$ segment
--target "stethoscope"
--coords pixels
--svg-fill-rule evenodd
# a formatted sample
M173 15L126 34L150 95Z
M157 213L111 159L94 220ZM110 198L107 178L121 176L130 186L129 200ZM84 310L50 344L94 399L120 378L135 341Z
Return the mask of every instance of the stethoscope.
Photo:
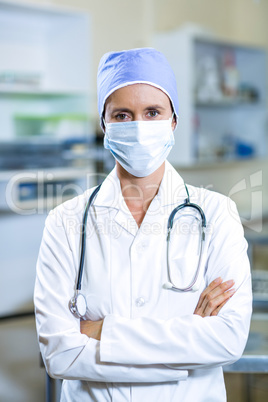
M187 186L185 185L187 196L183 204L178 205L177 207L173 209L168 219L167 232L167 261L169 282L166 283L162 286L166 289L169 289L180 292L198 291L198 287L197 282L200 271L203 249L203 245L205 238L206 217L201 207L196 204L190 202L190 198ZM196 209L201 216L200 235L200 242L198 264L194 275L188 286L181 288L177 287L172 280L172 277L169 262L169 252L170 236L174 221L174 218L178 211L179 211L186 207ZM69 304L70 311L77 317L81 319L85 316L87 309L86 297L81 292L81 285L83 273L85 255L86 241L86 228L88 213L90 207L101 186L100 183L95 189L90 196L86 205L83 218L81 236L81 249L78 276L75 293Z

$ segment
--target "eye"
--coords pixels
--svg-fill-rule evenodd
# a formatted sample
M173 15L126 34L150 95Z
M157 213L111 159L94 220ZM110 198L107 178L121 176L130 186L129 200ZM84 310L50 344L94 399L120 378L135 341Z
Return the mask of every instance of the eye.
M147 115L149 116L147 117L153 118L157 117L159 114L160 113L156 110L150 110Z
M128 115L124 113L119 113L115 116L116 120L121 121L126 120L128 117Z

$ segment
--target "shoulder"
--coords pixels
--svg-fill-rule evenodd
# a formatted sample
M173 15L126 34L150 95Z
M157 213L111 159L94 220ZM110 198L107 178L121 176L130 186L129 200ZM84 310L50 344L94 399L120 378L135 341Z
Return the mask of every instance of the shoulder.
M202 187L198 187L187 184L187 188L188 188L191 200L197 200L205 206L205 204L206 204L210 205L211 203L216 206L228 201L229 200L231 201L229 197L218 192Z
M190 195L191 202L196 203L203 209L206 215L208 220L214 222L218 220L233 219L237 222L237 220L240 222L235 202L227 196L222 194L205 188L201 188L190 185L187 185Z
M90 196L96 188L96 186L92 187L92 188L88 189L83 193L75 197L60 204L50 211L47 218L47 222L60 219L63 223L71 220L75 221L77 220L81 221L84 213L87 202Z

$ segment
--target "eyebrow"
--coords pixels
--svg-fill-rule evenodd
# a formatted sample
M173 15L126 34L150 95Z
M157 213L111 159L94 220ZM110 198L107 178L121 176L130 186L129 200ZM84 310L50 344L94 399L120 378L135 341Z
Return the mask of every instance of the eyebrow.
M114 108L116 109L112 109L112 113L123 112L127 112L132 113L132 111L130 109L126 108Z
M116 108L112 110L112 113L123 112L133 113L131 112L133 111L127 108ZM147 106L144 110L146 110L159 109L164 110L165 108L159 105L149 105L151 106Z
M162 106L158 105L152 105L147 107L146 106L145 110L154 109L163 109L161 110L166 109Z

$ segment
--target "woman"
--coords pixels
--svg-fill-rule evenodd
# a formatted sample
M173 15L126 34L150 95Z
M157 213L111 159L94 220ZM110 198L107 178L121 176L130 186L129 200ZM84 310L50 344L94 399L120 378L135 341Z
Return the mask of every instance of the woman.
M146 48L105 54L101 60L98 75L98 100L101 125L105 133L104 145L115 156L116 166L103 182L90 207L86 228L86 250L81 292L85 295L88 307L81 321L78 313L72 315L67 305L74 294L77 280L81 244L81 225L85 205L94 188L56 208L48 217L39 254L35 292L37 328L41 351L49 374L56 378L64 378L61 401L68 401L226 401L226 396L221 366L235 361L241 356L247 339L251 312L251 291L250 272L246 251L247 247L237 212L230 214L229 207L236 211L233 203L224 196L187 185L166 159L174 142L173 132L178 122L178 101L174 74L163 55L152 48ZM167 227L168 219L174 208L187 200L201 207L205 214L204 240L200 251L200 215L196 209L187 207L176 214L172 231L168 236ZM192 280L198 267L200 272L194 285L187 291L176 291L171 285L186 288Z

